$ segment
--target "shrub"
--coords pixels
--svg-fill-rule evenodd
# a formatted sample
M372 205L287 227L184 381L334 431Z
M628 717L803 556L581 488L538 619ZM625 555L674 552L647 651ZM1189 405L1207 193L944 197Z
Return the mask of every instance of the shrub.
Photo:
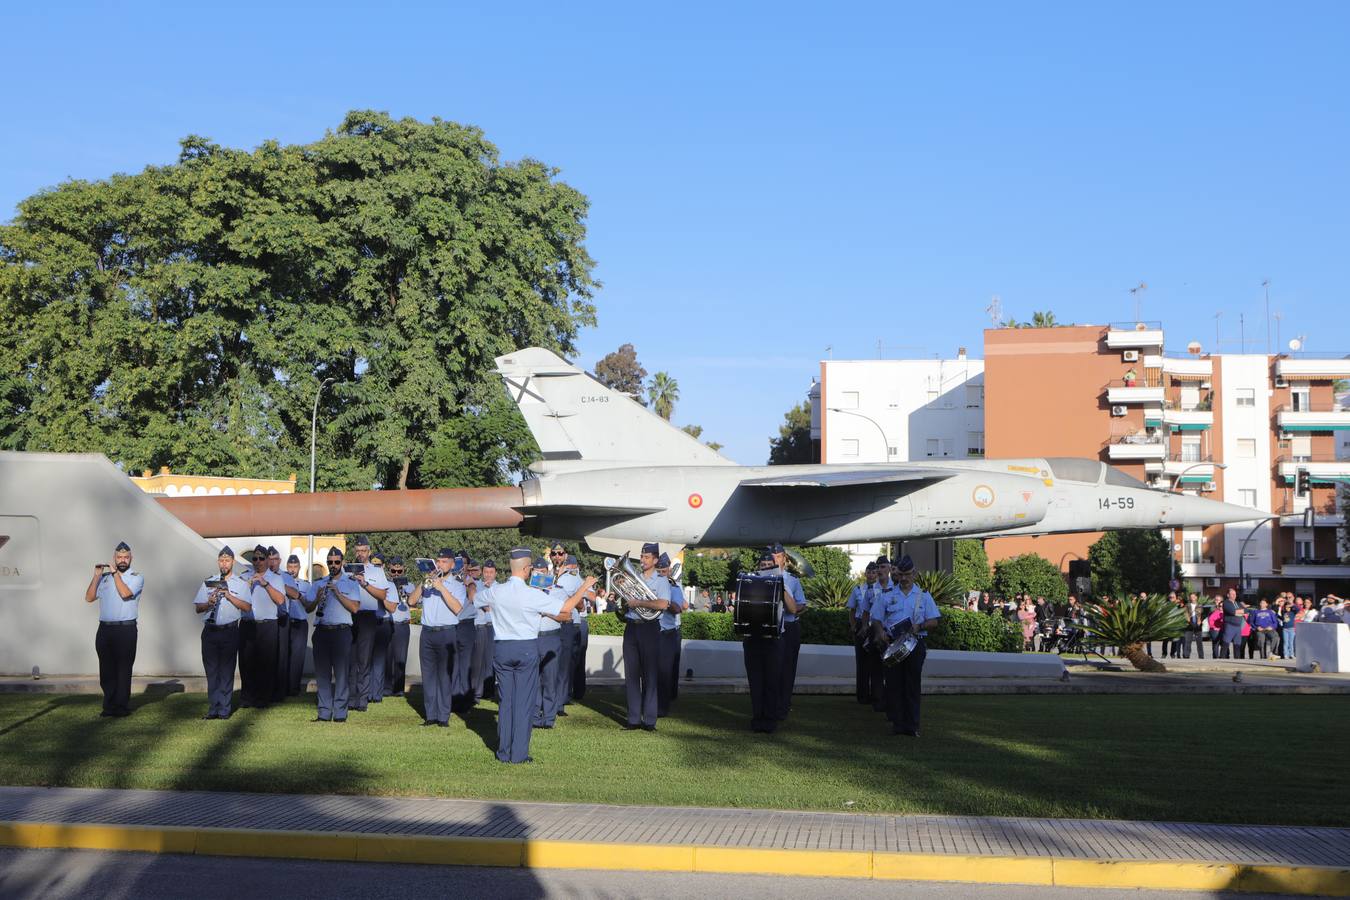
M1156 530L1108 531L1088 548L1094 595L1117 597L1144 591L1161 593L1167 591L1173 568L1169 542Z
M802 584L804 593L811 605L817 608L844 608L858 581L849 575L821 575L803 580Z
M852 640L848 620L848 612L844 609L815 609L809 611L800 619L802 643L837 645L852 645Z
M965 591L952 573L948 573L940 570L920 572L915 579L920 588L930 594L936 603L943 606L956 606L964 608L966 597Z
M684 639L729 641L738 640L732 629L732 615L728 613L691 612L682 615L682 635Z
M1005 598L1021 593L1028 593L1034 596L1045 596L1049 602L1059 604L1067 600L1068 593L1066 581L1056 566L1038 554L1028 553L998 561L994 569L994 591Z
M1166 672L1165 667L1146 653L1144 645L1148 642L1180 638L1187 619L1182 609L1161 596L1154 595L1146 597L1127 596L1122 599L1086 604L1087 622L1082 628L1102 643L1119 647L1123 656L1141 671Z
M963 591L987 591L991 589L993 581L989 561L981 541L973 539L957 539L953 545L953 574Z
M955 608L943 608L940 623L928 633L927 644L930 649L979 651L986 652L1009 652L1009 644L1004 637L1009 633L1005 623L1001 618ZM1020 635L1015 644L1016 652L1021 650Z
M732 560L725 558L686 552L683 561L683 581L694 587L720 590L727 588L731 578Z
M848 553L834 546L810 546L796 548L812 567L817 578L851 578L852 561Z

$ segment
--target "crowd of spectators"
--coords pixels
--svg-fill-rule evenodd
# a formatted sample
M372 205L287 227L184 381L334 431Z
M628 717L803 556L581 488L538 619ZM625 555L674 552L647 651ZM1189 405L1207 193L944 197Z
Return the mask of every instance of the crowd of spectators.
M1311 598L1284 591L1273 599L1262 598L1252 603L1233 597L1227 619L1241 619L1240 639L1224 642L1225 620L1224 597L1170 592L1166 599L1180 608L1186 621L1181 637L1161 641L1160 656L1166 658L1205 658L1205 644L1210 644L1212 658L1295 658L1297 624L1301 622L1350 622L1350 605L1334 594L1328 594L1318 603ZM1025 650L1047 652L1083 650L1101 652L1107 650L1080 629L1086 621L1086 609L1073 594L1062 605L1049 601L1043 596L1019 594L1007 599L983 592L966 603L969 610L1003 618L1021 631ZM1154 656L1154 644L1146 644L1147 655ZM1230 620L1230 633L1238 626ZM1098 601L1110 603L1109 596Z

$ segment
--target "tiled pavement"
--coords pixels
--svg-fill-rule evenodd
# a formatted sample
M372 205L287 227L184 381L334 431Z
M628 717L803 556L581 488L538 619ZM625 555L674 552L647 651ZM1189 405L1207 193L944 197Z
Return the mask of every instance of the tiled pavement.
M1350 829L1318 827L1277 827L1119 821L879 815L733 809L669 808L374 797L0 787L0 821L362 833L783 849L840 850L1080 859L1193 861L1296 866L1350 867Z

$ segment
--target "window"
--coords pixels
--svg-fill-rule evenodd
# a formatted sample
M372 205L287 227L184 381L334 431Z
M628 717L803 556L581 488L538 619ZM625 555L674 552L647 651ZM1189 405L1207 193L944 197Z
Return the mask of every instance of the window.
M856 439L845 439L841 441L842 451L842 455L846 457L857 457L859 452L859 441Z
M1236 440L1236 457L1241 458L1252 459L1256 458L1256 440L1248 438L1240 438Z
M1310 388L1306 385L1302 385L1291 389L1291 407L1293 411L1310 411Z
M942 439L942 457L951 457L954 453L954 439Z
M855 391L845 391L841 393L840 408L847 409L855 409L859 408L860 398L859 392Z
M934 457L938 455L939 451L939 443L938 439L927 439L926 444L926 455L929 457Z
M1202 459L1201 452L1201 437L1197 434L1183 434L1182 439L1180 461L1189 463L1198 462Z
M968 432L968 456L975 457L983 457L985 452L984 445L984 432Z
M983 405L983 395L984 393L982 385L966 385L966 408L970 409L981 408Z
M1257 493L1256 489L1239 489L1239 505L1254 509L1257 505Z
M1294 461L1303 462L1311 461L1311 436L1307 435L1293 436L1290 442L1290 454Z
M1251 388L1237 388L1235 394L1235 405L1238 407L1246 407L1255 408L1255 389Z
M1180 390L1180 408L1183 410L1195 410L1199 404L1199 389L1198 385L1183 385Z
M888 446L887 451L888 456L887 458L888 460L893 457L897 455L897 448L893 446Z
M1182 563L1193 564L1203 562L1201 533L1197 530L1187 530L1183 532L1182 549Z
M1295 556L1298 561L1313 559L1315 555L1314 542L1311 536L1305 531L1300 529L1300 534L1296 535L1295 540Z

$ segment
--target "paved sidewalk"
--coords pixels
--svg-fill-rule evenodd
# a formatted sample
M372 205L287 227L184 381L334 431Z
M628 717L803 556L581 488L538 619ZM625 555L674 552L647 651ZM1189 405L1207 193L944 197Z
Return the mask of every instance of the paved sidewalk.
M639 807L436 799L55 788L0 787L0 821L404 835L805 850L831 850L1112 860L1194 861L1269 865L1350 867L1350 828L1248 826L1096 820L913 816L732 809Z

